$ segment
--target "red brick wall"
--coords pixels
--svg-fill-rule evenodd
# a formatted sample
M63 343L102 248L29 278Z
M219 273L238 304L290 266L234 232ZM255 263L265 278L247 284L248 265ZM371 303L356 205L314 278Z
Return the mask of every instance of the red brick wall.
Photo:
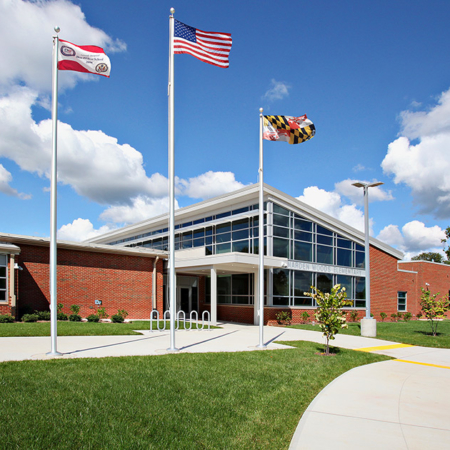
M407 308L409 311L414 310L420 311L420 300L422 293L421 288L427 289L426 283L429 284L428 288L432 294L440 293L439 298L449 295L450 287L450 265L445 264L441 264L425 261L411 261L409 262L399 263L399 269L418 272L416 276L417 280L416 285L407 294Z
M110 316L116 313L120 309L125 309L129 314L128 319L142 319L149 318L152 304L152 288L153 258L63 249L59 248L57 258L58 262L57 273L57 302L64 305L63 312L70 315L70 305L75 304L81 306L80 314L83 318L94 313L99 306L95 306L95 300L102 300L102 306ZM17 271L19 287L17 306L22 309L27 305L33 310L42 310L49 309L50 298L49 291L49 247L21 245L21 253L17 258L17 262L23 267L23 271ZM159 260L157 264L157 304L162 306L162 287L163 281L162 274L163 260Z

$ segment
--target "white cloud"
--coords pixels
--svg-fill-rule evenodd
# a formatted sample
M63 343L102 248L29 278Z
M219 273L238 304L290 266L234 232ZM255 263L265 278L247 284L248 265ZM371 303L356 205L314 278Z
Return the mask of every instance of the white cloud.
M335 184L335 189L338 193L347 197L353 202L357 204L364 204L364 189L353 186L353 183L359 182L366 183L370 183L374 181L365 181L348 179L342 181ZM394 199L390 191L386 191L380 186L377 186L369 188L369 202L380 201L388 201Z
M126 50L125 44L118 40L114 40L104 32L89 25L80 7L67 0L39 1L0 0L0 39L9 44L0 47L0 57L3 69L0 73L0 158L7 158L15 162L23 170L46 178L50 176L52 128L51 120L34 121L31 109L37 105L50 110L49 93L51 82L51 63L53 26L57 25L61 27L60 37L78 44L94 44L103 47L107 53ZM143 155L128 144L122 144L114 137L107 135L100 130L75 130L69 124L58 121L58 182L72 187L76 193L97 203L110 206L99 216L102 220L117 224L131 223L167 212L168 179L157 172L148 176L144 166ZM177 194L194 198L205 199L241 188L243 184L235 180L233 172L210 172L185 180L177 179ZM78 219L60 229L61 235L73 239L80 235L99 233L87 219ZM93 80L97 77L68 71L60 73L59 82L60 90L72 87L80 80ZM26 194L20 194L10 186L12 175L1 165L0 178L0 191L26 199ZM281 95L288 90L274 81L274 89ZM70 110L70 105L65 105L66 110Z
M445 238L445 231L438 226L426 227L424 223L416 220L404 224L400 232L398 225L388 225L382 230L376 238L400 250L405 253L405 259L410 259L410 257L423 252L442 252L442 248L441 239Z
M352 171L355 172L360 172L366 170L366 169L363 165L359 164L358 164L352 168Z
M92 223L87 219L78 218L71 223L64 225L58 230L57 234L57 238L62 240L75 241L79 242L96 236L110 231L115 228L108 225L104 225L98 229L95 229Z
M291 86L284 82L280 82L273 79L271 81L271 86L266 92L262 98L266 99L270 101L281 100L289 95L289 90Z
M107 222L112 222L120 224L126 224L135 223L162 214L169 212L169 201L168 197L161 198L157 199L144 196L138 196L132 200L132 205L109 206L100 216L100 219ZM178 203L175 199L175 209L178 209Z
M1 192L7 195L17 197L23 199L30 199L32 195L20 193L15 189L10 186L13 177L9 171L0 163L0 192Z
M353 204L349 205L343 204L340 194L336 192L330 192L320 189L316 186L312 186L304 189L302 196L296 197L301 201L359 230L364 232L364 213ZM369 227L372 228L372 221L369 221Z
M393 175L395 184L403 183L411 188L414 202L419 208L419 212L425 214L432 214L439 219L445 219L450 217L450 179L448 175L450 171L450 103L450 90L443 93L438 100L438 104L426 112L422 111L418 112L405 111L401 114L402 126L401 137L389 144L387 153L381 165L385 173ZM418 144L413 145L410 140L418 139Z
M206 199L221 195L244 187L244 185L236 180L233 172L217 172L209 171L205 173L187 180L178 180L177 185L180 194L197 199Z
M50 91L51 84L52 37L55 33L54 28L57 24L61 29L60 37L80 45L86 44L97 45L104 48L106 52L112 53L125 50L126 46L122 41L113 39L103 31L88 24L84 14L79 6L66 0L40 1L2 0L0 4L0 42L4 43L0 49L0 59L2 63L2 69L0 73L0 86L9 86L19 83L25 83L28 87L42 91ZM75 72L66 72L59 77L60 89L74 86L79 79L92 80L96 78Z
M67 124L58 122L58 181L71 186L77 193L100 204L123 204L140 194L158 197L167 195L167 178L157 173L147 177L144 167L142 154L127 144L119 144L116 138L107 135L100 131L87 130L77 131ZM44 120L38 123L33 120L31 108L37 98L36 92L23 88L14 88L10 95L0 98L0 157L6 157L16 162L22 169L49 178L51 162L51 148L52 124L50 120Z

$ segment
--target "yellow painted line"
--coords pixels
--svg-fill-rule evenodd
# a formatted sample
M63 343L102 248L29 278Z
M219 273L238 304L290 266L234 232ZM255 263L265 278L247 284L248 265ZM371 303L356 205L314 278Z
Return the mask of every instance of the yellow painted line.
M374 347L370 347L355 349L356 351L371 352L385 350L397 349L401 348L414 347L413 345L405 344L392 344L390 345L380 346Z
M439 368L450 369L450 366L437 365L435 364L424 363L412 361L397 359L394 360L394 361L407 363L414 364L422 365L427 366Z

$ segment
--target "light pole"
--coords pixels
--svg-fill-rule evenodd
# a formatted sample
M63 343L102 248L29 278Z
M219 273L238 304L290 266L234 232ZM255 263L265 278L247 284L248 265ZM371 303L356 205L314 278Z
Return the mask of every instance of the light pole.
M383 184L382 182L365 183L361 182L352 183L353 186L364 189L364 212L365 234L365 271L366 275L365 280L366 290L365 288L366 296L366 317L361 320L361 335L368 337L376 337L376 320L371 317L370 278L370 255L369 232L369 210L368 212L369 205L368 196L369 188L379 186Z

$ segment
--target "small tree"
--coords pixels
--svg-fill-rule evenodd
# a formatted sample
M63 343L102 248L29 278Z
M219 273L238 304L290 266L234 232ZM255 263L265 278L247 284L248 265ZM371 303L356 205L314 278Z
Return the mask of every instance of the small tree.
M309 313L307 311L303 311L301 315L301 317L303 321L303 323L307 323L309 321L310 317Z
M439 319L445 318L445 313L450 309L449 304L448 297L444 296L438 301L437 296L441 293L431 294L431 291L421 288L422 292L421 301L422 312L424 317L429 321L431 328L433 337L437 335L438 318Z
M346 319L346 313L341 309L345 306L350 306L353 302L346 300L347 296L344 286L342 289L339 283L332 288L331 293L324 293L315 287L311 287L314 292L306 292L303 294L314 299L317 305L315 316L323 333L326 338L326 346L325 351L326 355L329 355L329 341L335 339L335 336L341 328L347 328Z
M387 318L387 314L383 312L381 312L380 315L382 322Z

